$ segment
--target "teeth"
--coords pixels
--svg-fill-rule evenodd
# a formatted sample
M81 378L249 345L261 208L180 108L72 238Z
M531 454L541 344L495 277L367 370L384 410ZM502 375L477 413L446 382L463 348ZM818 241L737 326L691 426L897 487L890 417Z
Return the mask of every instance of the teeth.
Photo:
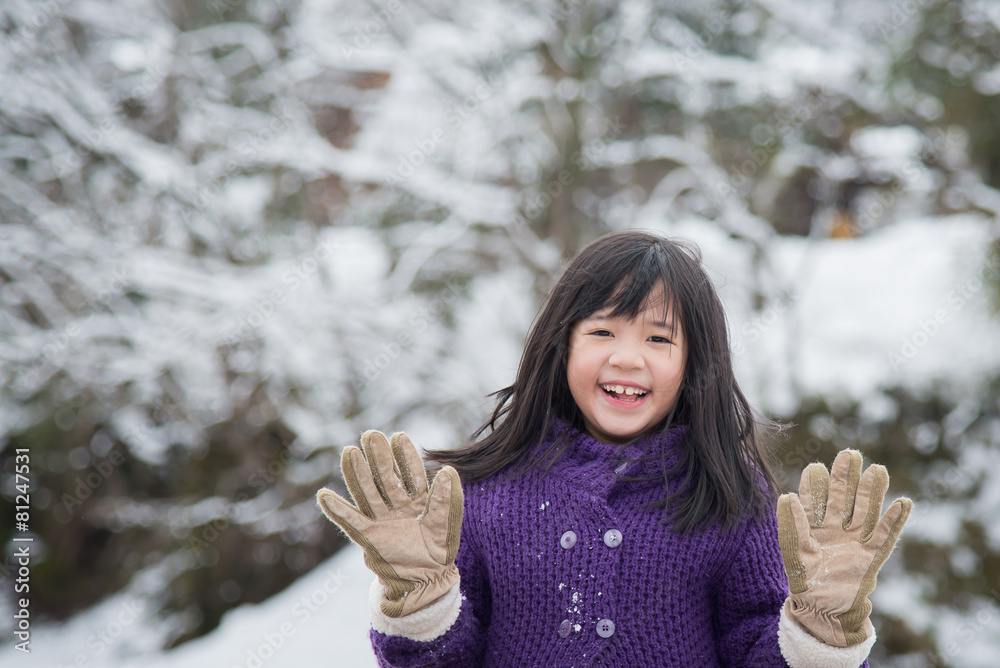
M624 394L627 396L641 396L646 395L647 391L632 387L625 387L621 385L602 385L602 388L609 392L620 394Z

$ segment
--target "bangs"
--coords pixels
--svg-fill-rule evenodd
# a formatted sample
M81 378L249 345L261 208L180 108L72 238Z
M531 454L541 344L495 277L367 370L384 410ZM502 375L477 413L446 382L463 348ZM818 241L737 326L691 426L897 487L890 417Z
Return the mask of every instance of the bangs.
M580 308L574 320L586 318L599 311L608 311L607 316L635 320L647 309L659 309L659 320L674 331L680 315L680 307L672 285L675 279L668 257L659 244L651 244L642 253L612 254L590 273L589 280L582 288L578 304Z

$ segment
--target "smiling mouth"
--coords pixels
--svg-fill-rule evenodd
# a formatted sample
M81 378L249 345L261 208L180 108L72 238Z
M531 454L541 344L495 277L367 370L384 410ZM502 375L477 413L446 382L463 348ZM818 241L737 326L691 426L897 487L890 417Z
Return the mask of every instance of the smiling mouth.
M633 387L625 387L621 385L601 385L602 389L607 396L620 401L629 402L637 402L642 400L649 391Z

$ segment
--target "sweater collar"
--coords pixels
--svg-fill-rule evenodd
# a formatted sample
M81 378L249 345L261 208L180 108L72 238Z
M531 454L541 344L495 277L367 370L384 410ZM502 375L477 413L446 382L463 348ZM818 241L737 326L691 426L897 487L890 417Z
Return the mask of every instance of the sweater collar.
M628 445L615 445L602 442L558 418L553 423L544 442L545 448L562 438L568 439L564 453L552 467L551 472L575 484L580 484L605 499L615 485L662 485L664 472L670 470L680 456L683 440L689 428L682 425L673 427L665 433L651 433Z

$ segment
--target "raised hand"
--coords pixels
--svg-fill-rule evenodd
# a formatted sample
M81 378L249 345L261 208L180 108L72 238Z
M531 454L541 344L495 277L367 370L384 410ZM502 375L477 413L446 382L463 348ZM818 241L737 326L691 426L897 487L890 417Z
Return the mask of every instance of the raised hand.
M880 465L871 465L862 475L862 454L853 450L844 450L837 455L830 474L822 463L812 463L802 472L798 494L784 494L779 499L777 509L779 540L790 591L785 610L788 616L812 635L828 645L846 647L862 643L875 632L869 619L871 604L868 597L874 589L878 572L892 551L912 508L912 500L898 498L882 516L880 509L890 481L886 469Z
M416 449L405 433L392 434L391 444L381 432L370 429L361 436L362 450L352 446L343 449L341 463L344 480L357 506L351 504L333 491L325 488L318 491L317 500L324 513L364 550L366 565L377 575L386 590L379 608L389 617L399 617L426 607L448 592L460 579L454 561L458 551L464 499L459 477L453 467L445 466L437 473L429 493L423 463Z

